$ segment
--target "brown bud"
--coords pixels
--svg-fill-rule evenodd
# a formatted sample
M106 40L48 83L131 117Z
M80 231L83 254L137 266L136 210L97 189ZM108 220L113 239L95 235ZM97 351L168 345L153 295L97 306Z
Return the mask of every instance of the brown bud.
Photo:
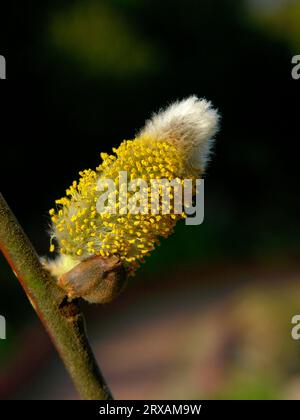
M107 257L95 256L82 261L82 262L66 273L61 276L58 280L58 285L66 291L68 297L72 299L80 297L91 303L108 303L118 296L124 288L127 280L126 275L126 271L120 259L116 256Z

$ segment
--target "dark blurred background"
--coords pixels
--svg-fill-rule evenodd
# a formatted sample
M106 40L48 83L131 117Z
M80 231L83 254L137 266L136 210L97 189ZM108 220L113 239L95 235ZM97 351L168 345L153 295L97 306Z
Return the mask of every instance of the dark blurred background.
M114 303L105 307L85 306L92 344L116 398L300 398L300 341L293 341L290 335L292 315L300 313L300 276L299 119L300 81L291 78L292 57L300 53L300 2L296 0L117 0L37 1L11 1L1 16L0 54L7 58L7 80L1 82L1 125L0 174L1 190L41 256L48 253L48 211L82 169L96 167L100 161L100 151L109 152L124 139L131 139L152 112L174 100L194 94L211 100L222 114L222 124L205 183L205 222L199 226L177 225L175 234L157 249L131 282L125 293ZM76 393L24 294L4 259L0 255L0 313L7 318L7 340L0 340L0 398L76 398Z

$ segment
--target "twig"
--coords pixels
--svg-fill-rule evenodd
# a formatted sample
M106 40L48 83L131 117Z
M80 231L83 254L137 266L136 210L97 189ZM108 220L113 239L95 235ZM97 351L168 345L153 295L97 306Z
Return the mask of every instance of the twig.
M0 248L22 286L31 304L46 328L67 368L82 399L99 400L112 399L112 396L98 367L86 335L83 316L80 311L76 301L68 302L62 290L57 286L55 281L43 267L40 262L37 254L0 192Z

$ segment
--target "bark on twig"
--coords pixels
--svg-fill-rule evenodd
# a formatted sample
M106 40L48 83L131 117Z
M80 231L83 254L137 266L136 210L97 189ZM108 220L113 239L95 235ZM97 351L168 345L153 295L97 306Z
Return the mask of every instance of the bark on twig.
M65 297L63 290L57 286L56 282L43 267L40 262L37 254L0 192L0 248L22 286L31 304L42 321L66 366L82 399L103 400L112 399L111 393L107 386L95 359L86 335L84 320L76 301L69 302Z

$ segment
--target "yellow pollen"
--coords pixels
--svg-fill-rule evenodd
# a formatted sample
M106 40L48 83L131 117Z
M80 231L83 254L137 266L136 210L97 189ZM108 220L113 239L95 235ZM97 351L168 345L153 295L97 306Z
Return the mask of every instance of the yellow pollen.
M144 256L149 254L159 244L158 237L168 237L172 232L177 221L186 217L184 213L180 214L164 214L165 204L159 203L156 207L156 212L152 215L151 200L144 200L143 196L138 200L131 200L136 192L127 191L127 204L118 204L118 199L125 188L119 185L121 171L127 171L128 182L133 179L141 179L147 182L147 187L142 186L140 192L144 191L151 195L151 179L158 180L164 178L171 180L175 177L180 187L184 178L195 179L195 174L190 167L185 156L185 151L178 148L170 141L160 141L147 137L140 137L133 140L124 140L118 148L113 148L114 156L101 152L102 163L94 170L89 169L79 172L80 177L78 181L74 181L66 191L66 196L56 201L58 208L49 211L53 224L53 234L60 248L60 252L76 257L85 258L94 255L109 256L115 254L121 258L130 273L134 273L140 262L144 262ZM116 204L114 208L107 207L105 211L100 214L97 210L96 205L100 196L104 192L98 190L98 180L115 180L116 191L108 196L108 201ZM174 188L167 192L170 200L170 209L173 209ZM138 212L139 206L144 206L145 213ZM51 242L50 249L51 253L56 249ZM159 186L156 190L160 195L163 189Z

